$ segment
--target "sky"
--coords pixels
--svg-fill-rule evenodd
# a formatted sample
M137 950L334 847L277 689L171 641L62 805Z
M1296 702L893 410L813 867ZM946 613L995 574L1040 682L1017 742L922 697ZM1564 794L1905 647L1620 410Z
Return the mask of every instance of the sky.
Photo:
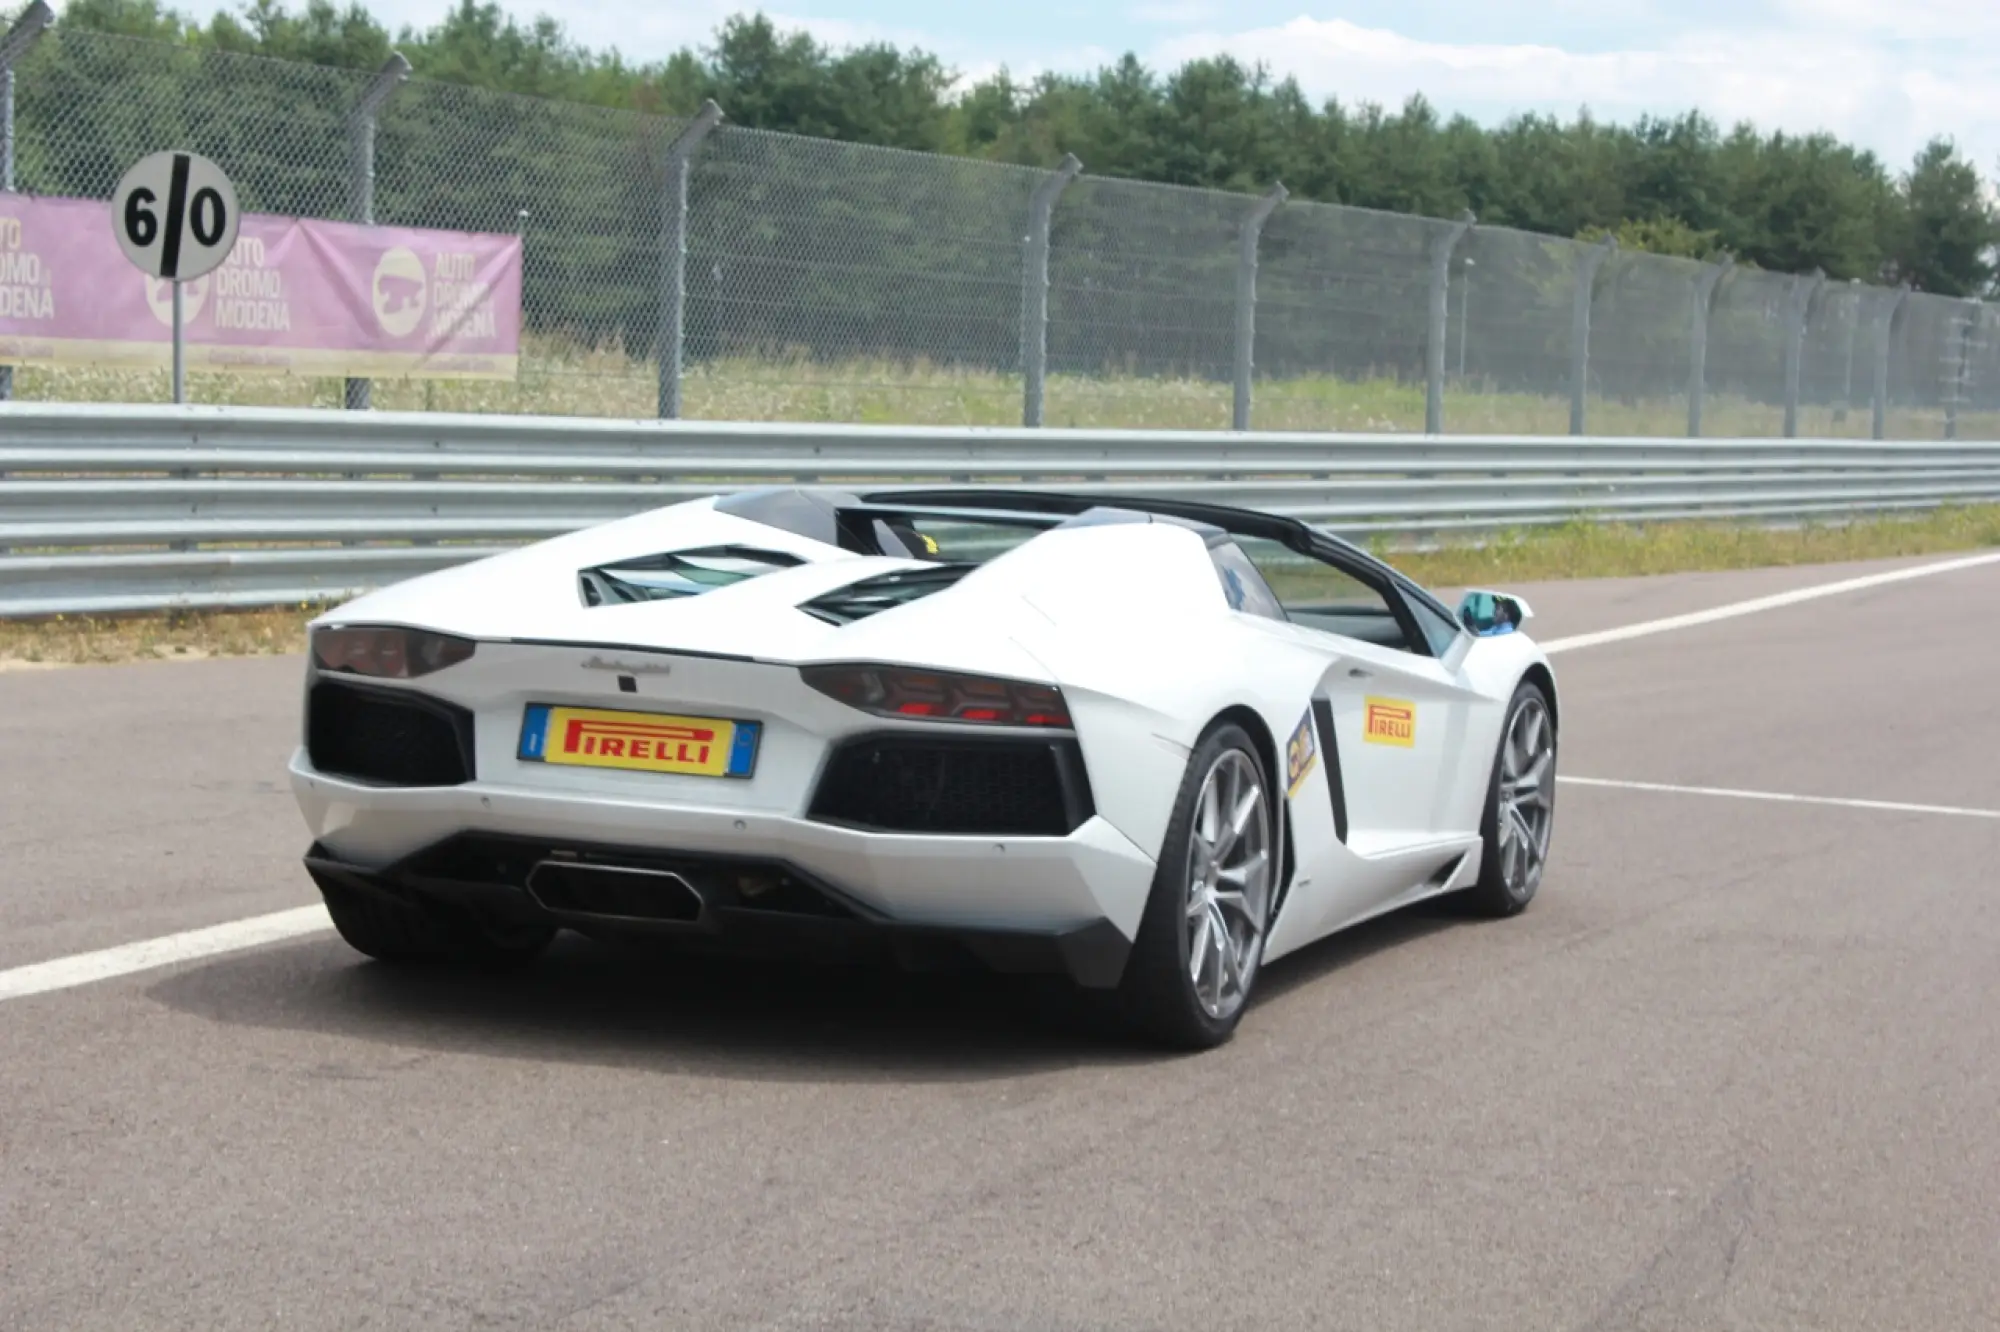
M1727 125L1744 118L1764 129L1826 130L1873 150L1899 170L1932 135L1952 136L1989 181L2000 176L2000 0L1411 0L944 0L771 0L764 10L785 27L803 27L835 46L878 40L925 47L971 78L1005 65L1018 76L1046 69L1085 72L1130 51L1163 70L1193 57L1226 52L1297 78L1311 96L1395 104L1420 91L1446 114L1462 111L1486 123L1528 109L1570 116L1583 106L1604 121L1700 108ZM585 45L617 48L641 63L707 40L723 17L755 6L724 0L502 0L521 18L552 12ZM367 0L369 8L392 28L435 22L451 0Z

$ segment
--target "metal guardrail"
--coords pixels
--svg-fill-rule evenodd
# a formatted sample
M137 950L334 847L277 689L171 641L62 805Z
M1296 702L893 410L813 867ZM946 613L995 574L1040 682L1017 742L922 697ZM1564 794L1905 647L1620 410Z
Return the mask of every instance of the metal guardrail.
M2000 500L2000 442L1905 442L1775 439L1579 438L1118 431L675 422L202 407L0 404L0 617L276 604L337 597L696 495L767 484L975 484L1188 496L1297 516L1343 534L1416 537L1593 519L1627 521L1703 518L1790 521Z

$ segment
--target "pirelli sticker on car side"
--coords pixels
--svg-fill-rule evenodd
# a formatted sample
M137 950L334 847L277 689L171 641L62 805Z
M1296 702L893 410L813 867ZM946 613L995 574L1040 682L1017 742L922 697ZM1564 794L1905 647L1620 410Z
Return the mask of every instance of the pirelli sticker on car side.
M1318 756L1312 713L1309 707L1287 743L1288 798L1295 797L1315 764Z
M1414 748L1416 719L1415 706L1412 701L1372 697L1367 697L1364 702L1363 740L1368 743L1408 748Z

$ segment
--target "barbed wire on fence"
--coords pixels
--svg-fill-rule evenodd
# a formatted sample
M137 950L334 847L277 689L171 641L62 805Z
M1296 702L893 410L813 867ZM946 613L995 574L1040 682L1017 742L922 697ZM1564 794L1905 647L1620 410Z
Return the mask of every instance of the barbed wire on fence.
M199 401L641 417L1249 429L1923 438L2000 436L2000 329L1980 302L1614 249L1573 239L1291 199L1120 180L822 140L704 122L529 98L427 79L403 66L374 75L109 35L58 23L16 41L4 77L9 129L0 186L23 194L104 199L133 160L164 147L190 148L223 162L253 212L522 236L522 357L512 382L386 381L360 386L292 377L197 376ZM166 384L150 372L43 366L0 378L0 390L23 398L160 400Z

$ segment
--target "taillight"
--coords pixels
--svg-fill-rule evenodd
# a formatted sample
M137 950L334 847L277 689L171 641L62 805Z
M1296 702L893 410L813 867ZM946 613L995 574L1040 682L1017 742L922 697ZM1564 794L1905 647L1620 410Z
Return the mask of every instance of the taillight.
M454 665L473 657L476 644L471 640L418 630L390 627L321 628L312 634L311 649L315 664L320 670L383 678L413 679Z
M1052 685L901 667L844 665L802 667L802 676L811 687L857 710L881 716L981 724L1069 729L1072 724L1063 694Z

